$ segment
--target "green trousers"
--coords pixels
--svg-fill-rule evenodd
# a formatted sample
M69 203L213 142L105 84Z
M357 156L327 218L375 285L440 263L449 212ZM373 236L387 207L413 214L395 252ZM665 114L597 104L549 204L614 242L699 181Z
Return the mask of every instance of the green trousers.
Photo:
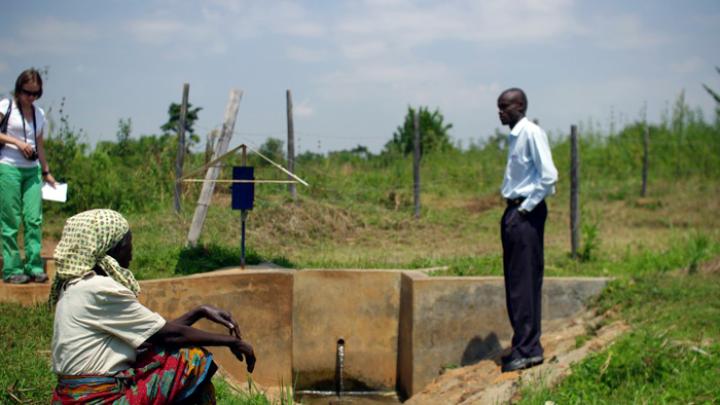
M41 189L42 185L39 167L29 168L18 168L0 163L0 222L2 238L3 268L3 280L15 275L24 274L31 276L38 275L44 272L41 256L42 224L42 200ZM24 226L25 262L24 266L19 250L17 239L21 219Z

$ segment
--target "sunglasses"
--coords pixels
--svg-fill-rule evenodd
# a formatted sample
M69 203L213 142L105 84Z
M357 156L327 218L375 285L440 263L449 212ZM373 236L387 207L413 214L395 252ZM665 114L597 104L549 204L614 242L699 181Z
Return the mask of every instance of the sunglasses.
M23 89L21 89L21 92L28 96L37 98L41 96L42 92L43 91L30 91Z

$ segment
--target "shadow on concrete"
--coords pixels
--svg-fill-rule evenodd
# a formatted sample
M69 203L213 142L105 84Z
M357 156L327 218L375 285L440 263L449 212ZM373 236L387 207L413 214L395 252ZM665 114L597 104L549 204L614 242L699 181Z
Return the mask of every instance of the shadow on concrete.
M477 363L482 360L489 359L496 356L501 353L503 349L496 333L493 332L488 334L485 338L478 336L473 337L467 344L462 356L461 362L461 366L467 366Z

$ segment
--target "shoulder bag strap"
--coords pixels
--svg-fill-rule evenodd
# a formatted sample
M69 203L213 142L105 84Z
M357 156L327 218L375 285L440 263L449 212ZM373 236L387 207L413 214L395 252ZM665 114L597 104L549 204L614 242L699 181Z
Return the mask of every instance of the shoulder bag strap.
M5 133L6 133L9 120L9 117L11 113L12 107L12 100L8 99L9 103L8 108L5 114L0 122L0 132Z
M37 135L36 118L36 111L34 105L32 105L33 125L34 136L35 146L36 151L38 147L37 139Z
M7 134L7 129L11 112L12 110L12 99L8 99L9 103L8 108L5 114L0 122L0 132ZM5 144L5 143L0 142L0 151L4 148Z
M34 134L33 132L35 143L35 148L37 148L37 133L36 122L35 109L34 105L31 105L32 116L33 120L33 128ZM27 135L25 125L25 117L22 111L23 110L19 108L20 114L22 118L23 129L23 133L25 137L25 141L27 144Z

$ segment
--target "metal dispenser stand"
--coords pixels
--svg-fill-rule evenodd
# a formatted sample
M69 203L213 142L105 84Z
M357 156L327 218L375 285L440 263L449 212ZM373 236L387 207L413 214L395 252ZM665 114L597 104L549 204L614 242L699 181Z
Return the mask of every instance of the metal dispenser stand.
M242 166L233 166L233 183L231 187L232 201L231 205L233 210L241 210L241 268L244 269L246 263L245 259L246 253L245 245L246 235L246 223L249 211L253 209L254 199L254 185L255 181L254 174L254 167L247 165L247 152L245 147L242 147Z

